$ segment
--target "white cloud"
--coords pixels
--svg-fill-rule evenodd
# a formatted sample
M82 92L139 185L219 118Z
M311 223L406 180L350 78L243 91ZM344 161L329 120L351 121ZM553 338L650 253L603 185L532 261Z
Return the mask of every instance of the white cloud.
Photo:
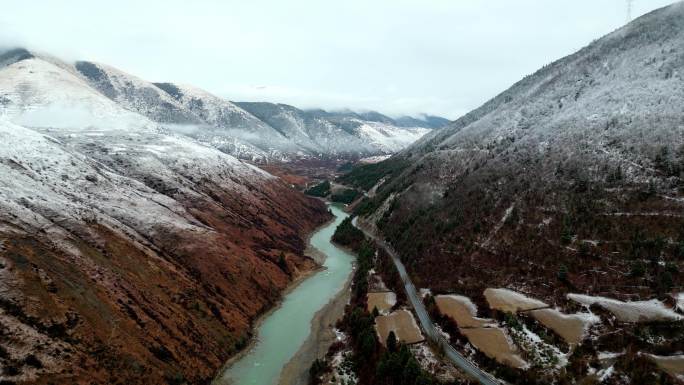
M0 40L6 45L23 45L70 59L86 59L104 62L153 81L174 81L193 84L235 100L269 100L309 107L377 109L392 114L425 112L441 114L453 118L477 106L539 67L574 51L623 24L626 16L626 0L479 0L351 0L334 2L317 0L267 1L136 1L96 2L83 0L45 1L3 3L0 19ZM634 16L668 4L672 0L635 0Z

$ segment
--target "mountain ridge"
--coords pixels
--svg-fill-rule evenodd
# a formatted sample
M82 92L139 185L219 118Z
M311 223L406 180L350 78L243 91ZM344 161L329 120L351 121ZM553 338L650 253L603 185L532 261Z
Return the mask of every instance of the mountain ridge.
M566 363L545 367L536 363L522 371L493 363L484 357L471 356L480 365L511 384L532 384L602 382L613 384L653 383L672 384L682 380L671 371L667 374L647 357L662 355L672 358L681 354L678 338L683 332L677 300L684 287L684 30L684 3L680 2L648 14L533 73L448 126L432 132L382 163L357 167L337 182L367 189L368 196L355 211L397 250L415 285L432 293L464 296L475 305L478 317L492 317L514 337L517 328L539 335L552 346L564 346L548 329L542 332L526 312L506 310L487 297L486 290L498 289L542 301L564 317L571 314L599 315L599 325L585 329L582 344L570 348ZM622 322L609 305L576 304L577 292L581 298L597 299L639 307L650 302L674 313L674 321L652 322L637 309L628 311L632 322ZM438 307L432 314L460 352L470 355L472 340ZM530 358L540 350L523 338L513 338L516 347ZM605 351L622 352L613 362L601 361ZM605 380L592 375L599 370L612 372ZM587 362L597 362L588 372Z
M678 3L648 14L594 42L581 50L546 66L441 130L432 132L383 163L359 169L346 178L346 182L360 181L373 170L375 181L380 183L377 196L366 205L364 214L371 214L407 257L427 260L420 255L433 255L416 274L426 276L431 264L453 264L460 258L480 257L488 263L497 258L530 259L557 271L562 263L569 267L577 253L565 248L564 243L572 236L568 247L578 250L585 240L601 239L596 229L603 229L605 239L588 249L596 254L608 253L606 244L621 244L616 252L628 255L629 234L641 230L641 237L665 236L679 243L681 223L676 213L682 200L684 172L684 136L682 70L684 66L684 4ZM438 235L426 237L435 242L414 242L415 234L407 238L409 221L429 234L431 228ZM555 274L549 273L547 277L528 277L538 288L556 289ZM528 244L534 223L541 233L539 243L532 246ZM432 284L448 285L447 277L436 274ZM647 221L643 213L650 210L661 222ZM662 252L670 258L676 253L676 247L667 246ZM479 280L511 284L499 276ZM452 246L465 255L455 258L447 251ZM581 287L589 293L598 289L585 281ZM658 293L658 281L650 281L652 295ZM550 292L541 292L550 299L561 299ZM614 233L619 223L625 234ZM628 270L631 262L627 259L622 261ZM465 244L455 245L452 236ZM626 213L630 215L615 217L613 213ZM665 273L655 268L655 277ZM547 255L559 255L553 261Z
M1 362L3 381L38 383L167 383L171 381L209 382L226 359L240 351L249 339L253 320L272 306L289 283L316 266L304 253L306 234L330 217L322 203L305 197L266 171L186 136L176 134L152 120L117 103L93 87L72 65L18 51L6 57L0 71L0 196L0 326L3 338ZM133 106L149 113L148 104Z

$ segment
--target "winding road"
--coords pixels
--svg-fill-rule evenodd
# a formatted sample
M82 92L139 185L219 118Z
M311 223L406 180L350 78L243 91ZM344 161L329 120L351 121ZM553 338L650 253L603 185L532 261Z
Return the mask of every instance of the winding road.
M422 329L429 339L438 344L446 356L455 364L469 375L484 385L500 385L506 383L497 379L477 366L454 349L437 330L434 324L430 318L420 297L396 251L385 241L369 231L363 226L358 224L357 217L354 217L352 224L363 232L367 236L372 239L390 255L398 271L403 282L408 297L419 319Z

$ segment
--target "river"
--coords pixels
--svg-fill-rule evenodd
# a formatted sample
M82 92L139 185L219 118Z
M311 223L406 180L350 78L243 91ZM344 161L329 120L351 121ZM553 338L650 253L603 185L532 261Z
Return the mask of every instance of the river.
M215 383L235 385L276 385L284 366L300 348L311 332L311 322L315 314L343 289L353 267L354 256L337 247L330 240L336 228L348 215L337 204L329 206L335 218L332 222L317 230L310 239L310 245L325 255L324 269L307 278L285 296L280 306L263 320L257 331L257 341L247 353L227 368Z

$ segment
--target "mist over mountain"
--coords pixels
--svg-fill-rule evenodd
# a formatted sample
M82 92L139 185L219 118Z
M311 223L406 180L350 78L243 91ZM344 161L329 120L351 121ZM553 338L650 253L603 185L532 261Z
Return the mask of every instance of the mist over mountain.
M395 122L400 125L406 127L416 126L421 127L436 129L442 128L450 123L449 120L441 117L429 115L422 115L418 117L404 116L395 119Z

